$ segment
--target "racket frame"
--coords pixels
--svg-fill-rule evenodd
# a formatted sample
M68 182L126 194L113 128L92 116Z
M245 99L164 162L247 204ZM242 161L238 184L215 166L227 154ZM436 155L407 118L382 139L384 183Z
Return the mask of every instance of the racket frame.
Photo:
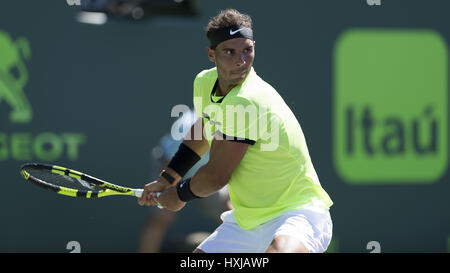
M142 196L143 189L134 189L113 184L78 171L55 165L39 163L26 163L21 166L20 173L26 180L36 185L63 195L74 197L93 198L98 198L115 195L125 195L138 197ZM30 168L46 170L55 173L82 180L98 186L103 189L99 191L85 190L80 190L52 184L30 175L25 169Z

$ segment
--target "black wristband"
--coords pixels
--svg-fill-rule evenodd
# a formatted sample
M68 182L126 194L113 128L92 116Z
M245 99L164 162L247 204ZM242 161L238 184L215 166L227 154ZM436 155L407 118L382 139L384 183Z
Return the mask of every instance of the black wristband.
M160 175L160 176L164 178L171 184L175 181L175 178L173 177L164 170L163 170Z
M168 165L168 167L172 169L182 177L201 159L201 157L191 149L183 143L179 146L178 150L174 156L171 160Z
M186 202L190 201L194 199L201 198L192 193L192 192L190 188L190 184L191 178L189 178L179 182L176 187L178 196L181 201Z

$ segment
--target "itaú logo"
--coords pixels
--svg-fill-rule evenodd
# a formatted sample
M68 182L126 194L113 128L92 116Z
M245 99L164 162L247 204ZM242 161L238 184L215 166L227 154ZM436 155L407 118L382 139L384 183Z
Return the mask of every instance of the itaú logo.
M14 128L21 127L20 132L12 132L6 129L3 123L0 127L0 161L14 160L21 161L28 161L36 159L43 161L52 161L64 158L74 161L78 159L80 145L86 142L87 136L82 133L64 132L60 133L48 132L43 132L35 133L27 132L26 125L30 124L33 118L33 113L31 105L26 95L25 89L28 83L28 70L26 64L31 58L32 55L29 41L23 37L18 38L15 40L6 32L0 29L0 107L8 107L10 111L8 117L10 124L15 124Z
M333 161L337 172L344 181L353 184L423 184L437 182L447 171L448 149L448 62L447 45L438 33L432 30L372 29L353 29L342 34L337 41L334 53L333 130Z

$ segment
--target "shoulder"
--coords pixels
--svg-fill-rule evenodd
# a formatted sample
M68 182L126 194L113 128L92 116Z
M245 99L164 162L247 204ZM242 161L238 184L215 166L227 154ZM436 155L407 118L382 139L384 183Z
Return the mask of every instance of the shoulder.
M215 80L217 77L217 68L215 67L213 68L204 70L198 73L195 78L194 82L196 83L200 83L204 81L209 81L213 79Z
M257 101L262 98L265 97L278 93L273 86L268 83L264 80L252 69L252 73L250 78L249 79L241 89L239 93L239 95L246 98L250 100L255 100Z
M244 105L248 105L250 104L255 105L259 107L268 107L273 104L279 102L279 95L277 91L269 84L261 79L257 79L240 90L240 92L230 100L235 103L239 103Z
M194 93L194 97L202 97L206 98L211 91L212 87L213 87L215 82L217 79L217 71L216 67L210 69L204 70L197 74L194 80L193 87Z

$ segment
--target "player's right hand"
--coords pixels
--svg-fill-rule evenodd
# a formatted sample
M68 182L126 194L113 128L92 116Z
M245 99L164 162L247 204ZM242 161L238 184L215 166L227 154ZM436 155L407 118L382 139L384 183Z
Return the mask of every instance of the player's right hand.
M165 190L170 187L172 185L163 179L159 178L157 180L149 183L144 186L144 190L142 195L138 200L138 204L141 206L155 206L159 203L157 201L156 194L157 192L161 192Z

